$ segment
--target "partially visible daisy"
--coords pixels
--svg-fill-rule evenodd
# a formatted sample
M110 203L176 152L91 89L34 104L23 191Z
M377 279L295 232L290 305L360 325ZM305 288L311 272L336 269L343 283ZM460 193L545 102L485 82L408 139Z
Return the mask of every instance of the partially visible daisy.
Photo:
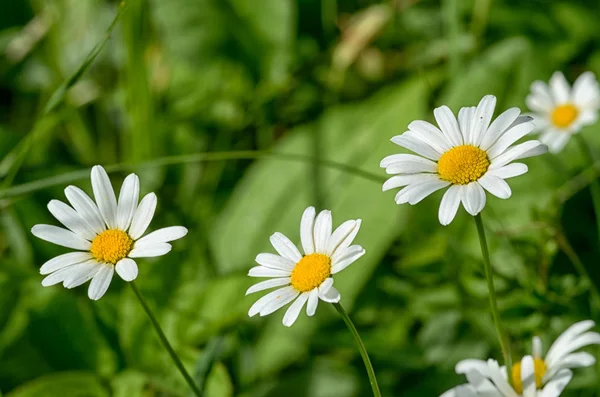
M597 120L600 107L600 86L592 72L585 72L577 79L571 88L564 75L560 72L555 72L552 76L548 85L541 81L535 81L531 86L531 91L526 100L527 105L530 109L536 126L536 130L540 131L540 140L548 146L550 151L554 153L560 152L567 143L571 136L579 132L583 126L594 124Z
M600 334L589 331L595 324L592 320L586 320L572 325L557 338L548 351L547 355L543 358L541 341L539 337L533 337L533 356L527 356L513 366L511 372L514 389L512 394L508 393L506 386L508 385L506 367L501 367L493 360L484 361L473 359L463 360L456 365L456 372L460 374L466 374L469 381L469 387L476 392L488 387L490 382L502 393L497 396L511 396L522 395L526 397L533 396L556 396L560 394L551 394L562 391L573 375L570 369L592 366L596 361L593 355L586 352L576 352L579 348L600 343ZM460 394L454 394L450 391L442 396L446 397ZM537 391L538 394L527 394L528 390ZM502 376L498 377L498 370Z
M293 301L283 317L283 324L289 327L295 322L305 304L307 304L307 315L312 316L316 311L319 299L331 303L338 303L341 295L333 285L334 281L331 276L343 270L366 253L360 245L351 245L360 228L361 220L349 220L343 223L332 233L332 218L330 210L323 210L315 218L316 212L314 207L309 207L303 212L300 228L300 235L304 256L286 236L280 233L273 234L270 238L271 243L279 255L268 253L258 254L255 260L259 265L250 269L248 275L252 277L264 277L272 279L257 283L247 290L246 295L275 287L281 287L264 296L254 303L247 314L251 317L257 314L264 316L272 313Z
M391 139L393 143L415 152L416 154L396 154L384 158L380 165L389 174L397 174L383 183L383 191L401 187L395 198L397 204L416 204L437 190L449 187L442 199L439 210L439 220L442 225L448 225L454 218L461 202L468 213L474 216L480 213L486 204L486 191L502 199L511 197L511 190L505 179L521 175L529 171L524 163L512 163L513 161L545 153L548 148L535 139L514 145L519 140L532 131L534 127L530 117L521 117L519 108L512 108L504 112L491 122L497 100L492 94L483 98L477 107L465 107L459 111L458 120L447 106L436 108L433 112L439 128L427 122L418 120L409 124L408 131Z
M133 173L125 178L120 191L118 202L106 171L100 166L93 166L91 173L91 182L96 203L82 190L74 186L68 186L65 190L65 194L71 206L58 200L49 201L48 209L57 220L67 228L40 224L33 227L32 232L36 237L77 251L58 256L44 263L40 269L40 273L48 276L42 280L42 286L51 286L62 282L65 288L73 288L92 280L88 289L89 299L97 300L101 298L109 287L115 270L124 281L133 281L138 276L138 268L134 258L165 256L172 248L168 242L179 239L187 234L187 228L180 226L169 227L157 230L143 237L153 217L156 208L157 200L155 193L148 193L138 204L139 194L139 178Z

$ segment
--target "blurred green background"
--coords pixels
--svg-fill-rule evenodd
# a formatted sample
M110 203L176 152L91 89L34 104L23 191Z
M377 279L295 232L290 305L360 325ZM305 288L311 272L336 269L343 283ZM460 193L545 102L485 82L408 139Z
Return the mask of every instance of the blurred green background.
M501 358L489 310L480 251L473 222L463 209L448 228L438 225L439 193L415 207L394 205L393 192L381 193L380 159L400 149L388 141L415 119L432 120L432 108L446 103L454 110L476 104L485 93L498 96L498 111L523 104L531 82L562 69L571 82L586 69L600 75L600 3L590 0L449 0L443 1L295 0L129 0L108 40L93 61L87 55L107 37L107 29L121 8L116 0L17 0L0 4L0 395L7 397L136 396L190 396L186 385L163 349L131 290L116 276L107 294L98 303L88 300L86 288L40 287L39 265L66 250L34 238L29 229L36 223L57 224L45 207L52 198L64 199L63 188L74 183L90 192L89 169L94 163L109 166L116 187L131 170L140 174L143 194L155 190L160 200L152 229L174 224L187 226L191 232L166 257L141 261L137 285L153 307L170 340L208 397L345 397L368 396L370 391L363 365L347 329L331 305L321 304L314 319L303 315L291 329L281 326L282 310L266 318L247 318L247 311L260 294L244 297L245 289L255 281L245 276L258 252L272 252L267 237L278 230L298 242L300 215L308 204L333 210L334 227L346 219L363 218L363 226L356 241L368 254L337 277L336 285L368 348L385 396L435 396L465 380L453 373L457 360L470 357ZM577 274L565 235L600 288L599 241L589 189L575 177L589 165L573 141L562 154L528 159L530 173L510 181L514 196L505 202L490 196L484 214L492 251L500 306L515 357L530 353L531 336L541 334L546 346L574 321L598 317L598 305L591 305L590 283ZM598 396L600 366L577 371L566 396ZM583 130L593 152L600 154L600 125ZM203 157L202 152L233 152L232 158ZM346 164L354 168L341 170L313 158ZM266 151L298 156L267 156Z

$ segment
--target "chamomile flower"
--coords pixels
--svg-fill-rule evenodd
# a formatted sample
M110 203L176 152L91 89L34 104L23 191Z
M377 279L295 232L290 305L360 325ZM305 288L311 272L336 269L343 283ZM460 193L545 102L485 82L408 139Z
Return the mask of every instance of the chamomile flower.
M164 255L172 249L168 242L179 239L187 234L187 229L181 226L169 227L157 230L143 237L153 217L156 208L157 200L155 193L148 193L138 204L139 194L139 180L136 174L131 174L125 178L117 200L109 178L103 167L95 165L91 172L91 181L96 203L84 191L74 186L69 186L64 190L70 205L58 200L49 201L48 209L57 220L67 228L40 224L33 227L32 232L36 237L78 251L60 255L44 263L40 269L40 274L47 275L42 282L43 287L62 283L65 288L74 288L92 279L87 293L90 299L97 300L101 298L109 287L115 270L124 281L133 281L138 276L138 268L134 258L155 257Z
M442 225L448 225L454 218L461 202L468 213L474 216L481 212L486 202L486 191L502 199L511 197L511 190L505 179L521 175L527 172L528 168L524 163L512 163L513 161L546 153L547 147L535 139L512 145L532 131L534 127L530 117L520 115L519 108L512 108L504 112L491 122L497 98L489 94L481 100L477 107L465 107L459 111L458 120L447 106L436 108L433 112L439 128L425 121L414 121L408 125L408 131L391 139L396 144L412 151L417 154L396 154L384 158L380 165L389 174L396 174L383 184L383 191L402 187L395 197L396 204L416 204L437 190L449 187L443 196L439 210L439 220Z
M586 352L575 352L580 348L595 344L600 344L600 334L593 332L588 332L595 324L590 319L573 325L560 335L551 346L544 358L542 351L542 344L539 337L533 337L533 355L524 357L521 361L513 365L511 372L514 389L508 386L506 367L498 367L498 362L491 360L486 361L471 359L460 361L456 367L456 373L466 374L469 383L468 387L473 391L484 391L492 385L496 388L500 396L507 396L512 397L520 395L527 397L532 396L546 397L551 396L558 396L572 377L572 369L594 365L596 360L592 355ZM442 396L462 396L455 388Z
M286 236L280 233L273 234L270 238L271 243L279 255L268 253L258 254L255 260L259 265L250 269L248 276L271 278L254 285L247 290L246 295L271 288L280 287L264 296L254 303L247 314L251 317L257 314L264 316L272 313L293 301L283 317L283 325L290 327L296 320L305 304L307 305L306 315L311 316L316 312L319 299L331 303L339 302L340 294L333 285L334 281L331 276L343 270L366 253L360 245L351 245L360 228L361 220L349 220L343 223L332 233L332 218L330 210L323 210L317 215L314 207L309 207L303 212L300 228L300 235L304 256Z
M579 132L583 126L594 124L597 120L600 107L600 87L593 73L589 72L584 73L577 79L571 88L564 75L560 72L555 72L551 78L548 85L541 81L535 81L531 86L531 92L525 100L532 113L537 131L540 131L540 140L548 146L550 151L554 153L560 152L564 148L571 136Z

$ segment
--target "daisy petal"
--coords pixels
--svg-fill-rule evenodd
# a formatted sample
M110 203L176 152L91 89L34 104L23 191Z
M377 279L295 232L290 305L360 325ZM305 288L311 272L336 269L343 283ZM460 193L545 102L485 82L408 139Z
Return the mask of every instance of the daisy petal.
M355 229L357 225L357 221L353 220L348 220L340 225L331 235L328 241L326 252L327 256L331 257L340 245Z
M125 179L120 190L117 208L117 228L120 230L128 230L136 210L139 198L139 180L138 176L134 174L130 174Z
M406 132L405 134L392 137L391 141L399 146L403 147L431 160L437 160L440 158L440 154L433 148L427 144L420 140L414 139L414 137L409 136L405 136Z
M384 183L382 187L382 191L387 191L396 188L404 186L421 184L427 182L439 181L440 180L438 175L430 174L414 174L412 175L398 175L390 178Z
M572 378L572 371L565 369L560 371L545 385L541 395L541 397L556 397L560 396L560 395Z
M469 135L472 141L476 143L480 143L484 134L486 134L492 118L496 104L496 97L492 95L487 95L482 98L477 107L473 118L470 124L470 131Z
M521 374L520 374L522 382L523 393L521 393L525 396L534 396L537 394L535 392L537 387L536 382L534 371L534 359L530 356L525 356L521 361Z
M478 180L478 183L486 190L495 196L501 199L508 199L511 195L512 192L510 187L503 179L488 173Z
M91 175L91 180L93 192L100 212L105 222L109 229L113 229L117 227L116 217L117 213L117 202L115 194L109 178L103 167L97 165L92 168Z
M473 216L476 216L483 209L485 205L486 199L485 193L481 185L476 182L472 182L467 185L465 185L461 188L461 192L462 196L461 199L465 208L467 212Z
M68 186L65 190L65 194L70 204L87 223L93 231L98 234L107 229L98 208L91 198L79 188L75 186Z
M318 306L319 296L319 292L317 288L314 288L309 294L309 296L307 304L307 316L313 316L315 313Z
M184 237L188 232L187 228L180 226L172 226L170 227L162 228L155 231L137 240L136 244L146 244L163 243L173 241Z
M330 303L336 303L340 301L341 297L338 291L335 287L332 286L326 293L320 293L319 291L319 298L324 301Z
M488 157L491 159L493 159L506 151L507 148L514 143L531 132L535 127L534 123L530 121L526 123L522 123L510 129L504 133L502 135L487 151Z
M70 268L70 272L63 282L63 286L68 289L71 289L81 285L88 281L97 274L103 264L98 263L95 259L92 259L82 263L75 265Z
M105 293L110 285L114 272L114 266L106 264L104 264L93 278L88 289L88 297L93 300L97 300L101 298Z
M277 294L264 305L260 311L260 316L266 316L276 311L282 307L286 305L295 299L300 293L291 287L284 287L284 290L279 294Z
M489 169L492 170L502 167L512 161L521 158L520 156L526 153L531 150L536 148L540 146L540 142L535 140L530 140L514 146L502 154L493 159L492 160Z
M294 263L298 262L303 258L299 251L297 247L284 235L282 233L276 232L270 237L270 241L275 250L283 257Z
M148 193L141 201L134 214L129 231L130 237L134 240L139 239L144 234L153 218L157 203L157 196L153 193Z
M291 280L290 277L284 277L282 278L275 278L267 280L257 283L247 289L246 296L252 293L261 291L290 284Z
M135 261L129 258L123 258L116 264L115 269L117 273L123 280L128 282L132 281L136 279L138 275L138 267Z
M382 160L381 164L388 163L385 167L387 174L403 174L432 173L437 173L437 164L423 157L409 154L397 154L395 155L389 156Z
M417 185L408 193L409 198L408 200L409 204L414 205L418 203L431 194L451 184L450 183L442 180L434 181Z
M315 223L314 232L315 252L325 254L327 249L328 241L331 235L332 229L332 218L330 210L322 210L317 216Z
M502 179L506 179L514 177L519 176L526 173L528 169L527 165L520 163L512 163L505 166L488 172L487 175L493 175Z
M41 239L61 246L78 250L87 250L91 249L91 242L88 241L77 235L69 230L61 228L56 226L40 224L34 226L31 230L32 234Z
M408 129L415 132L423 135L428 134L433 137L434 137L436 141L442 152L449 150L453 147L449 141L442 132L442 131L432 124L421 120L417 120L412 122L408 125Z
M52 273L66 267L86 261L92 258L91 254L88 252L71 252L53 258L48 261L41 266L40 270L40 274L44 275Z
M292 326L297 319L301 311L308 299L310 293L302 293L290 306L286 312L282 321L284 326L288 327Z
M463 136L463 140L465 144L477 144L471 137L470 132L471 134L470 127L472 122L476 111L476 107L464 107L459 110L458 120L461 132Z
M128 256L130 258L158 257L166 254L171 251L172 247L169 243L164 243L138 244L137 241Z
M54 217L66 227L78 235L87 240L93 240L97 234L92 229L75 210L66 204L58 200L51 200L47 207Z
M255 261L259 264L266 267L290 272L294 269L295 263L284 257L277 255L269 253L262 253L257 255Z
M313 233L315 220L316 211L314 207L310 206L304 212L301 219L300 234L301 238L301 242L305 255L309 255L315 252L315 246Z
M332 264L331 273L336 274L343 270L364 255L366 251L365 252L364 248L358 245L354 245L343 251L343 253L334 259L332 256Z
M486 150L492 146L498 139L515 121L519 117L520 109L515 107L507 110L498 116L491 124L481 138L480 145L480 149Z
M291 272L277 269L274 269L262 266L255 266L249 270L248 276L253 277L289 277L291 274Z
M456 215L458 209L460 204L460 186L453 185L446 191L442 199L439 209L439 213L438 215L440 223L444 226L450 224Z
M562 72L555 72L552 76L549 83L551 93L554 99L555 105L563 104L568 102L570 98L570 86Z
M453 146L458 146L463 144L463 138L460 129L459 125L453 113L446 105L434 109L434 116L441 130L446 137Z
M62 268L52 273L44 278L41 283L42 286L46 287L61 283L70 275L72 268L76 265L71 265Z

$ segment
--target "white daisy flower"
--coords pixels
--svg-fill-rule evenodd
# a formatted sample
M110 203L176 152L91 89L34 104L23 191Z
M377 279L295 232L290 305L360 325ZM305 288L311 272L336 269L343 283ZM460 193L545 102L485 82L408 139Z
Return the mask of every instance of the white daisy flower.
M535 128L530 117L520 115L519 108L510 108L491 122L497 98L489 94L483 98L477 107L465 107L460 110L457 120L451 110L445 105L434 110L434 116L440 128L424 121L414 121L408 125L409 130L401 135L393 137L391 141L417 154L396 154L384 158L380 165L389 174L397 174L383 183L383 191L403 187L396 195L395 200L397 204L416 204L435 191L449 186L442 199L439 211L439 220L442 225L447 225L453 220L461 202L468 213L474 216L481 212L486 202L486 195L484 189L495 196L507 200L511 195L511 190L505 179L524 174L528 169L526 165L521 163L510 163L516 160L546 153L547 147L536 140L531 140L518 144L512 145Z
M257 283L247 290L246 295L275 287L282 287L264 296L254 303L248 313L250 317L259 314L265 316L274 312L294 300L284 315L283 324L289 327L295 322L305 304L307 304L307 315L312 316L316 311L319 299L331 303L338 303L341 295L333 285L334 281L331 276L343 270L366 253L360 245L351 245L360 228L361 220L349 220L343 223L332 233L332 218L330 210L322 210L315 219L316 212L314 207L308 207L304 212L301 220L300 233L304 256L286 236L280 233L273 234L270 238L271 243L279 255L268 253L258 254L255 260L260 265L250 269L248 275L252 277L267 277L272 279Z
M96 203L82 190L74 186L68 186L64 191L70 206L58 200L49 201L48 208L53 216L67 228L41 224L33 227L32 232L36 237L77 251L58 256L44 263L40 269L40 274L47 275L42 282L42 286L51 286L62 282L65 288L74 288L92 279L87 293L90 299L97 300L101 298L109 287L115 270L124 281L133 281L138 276L138 267L133 258L154 257L165 255L173 248L168 242L179 239L187 234L187 228L179 226L169 227L157 230L143 237L153 217L156 208L157 200L155 193L148 193L138 204L139 194L139 179L134 173L126 177L121 188L118 201L106 171L100 166L93 166L91 173L91 181Z
M537 131L541 131L540 140L548 146L551 152L556 153L562 150L571 136L579 132L583 126L594 124L597 120L600 107L600 87L593 73L589 72L583 73L575 82L572 89L564 76L561 72L555 72L551 78L548 85L541 81L535 81L531 86L531 92L525 100L532 113Z
M517 363L513 365L511 373L514 389L508 386L506 367L498 367L497 361L491 360L486 361L471 359L460 361L456 367L456 372L460 374L466 374L469 383L468 388L472 391L479 392L484 391L492 385L497 389L498 393L489 395L507 396L512 397L521 395L527 397L531 396L550 397L558 396L572 377L571 369L595 365L595 358L587 352L574 352L583 347L595 344L600 344L600 334L593 332L587 332L596 324L590 320L586 320L573 325L560 335L551 346L546 356L542 356L542 344L539 337L533 337L533 356L527 356ZM462 396L455 388L443 395L443 397Z

